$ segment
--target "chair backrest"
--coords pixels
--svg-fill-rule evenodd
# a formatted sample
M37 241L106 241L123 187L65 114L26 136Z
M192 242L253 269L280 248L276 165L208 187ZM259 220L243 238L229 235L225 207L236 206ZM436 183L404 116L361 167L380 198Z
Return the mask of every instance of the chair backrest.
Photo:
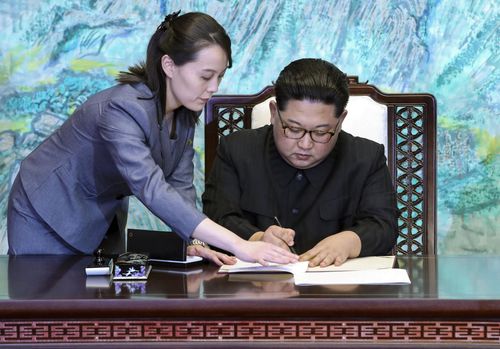
M368 138L385 145L387 161L396 193L399 212L398 223L398 238L394 253L408 255L435 255L436 182L436 102L433 95L421 93L388 94L382 92L372 85L365 83L359 83L357 77L349 77L350 100L347 106L348 114L342 126L343 130L357 136ZM215 95L208 102L205 108L205 173L207 177L214 161L219 138L241 129L256 127L270 123L269 99L274 98L274 87L268 86L258 93L251 95Z

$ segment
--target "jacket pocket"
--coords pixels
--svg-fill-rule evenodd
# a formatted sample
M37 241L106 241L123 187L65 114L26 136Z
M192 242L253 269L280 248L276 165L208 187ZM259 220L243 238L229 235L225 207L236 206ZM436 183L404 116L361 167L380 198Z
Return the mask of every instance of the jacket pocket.
M70 162L67 162L55 170L59 177L66 183L72 186L79 188L86 198L95 198L102 197L106 198L111 197L122 197L130 195L130 190L126 182L122 180L105 182L107 181L100 181L99 177L93 176L74 165Z

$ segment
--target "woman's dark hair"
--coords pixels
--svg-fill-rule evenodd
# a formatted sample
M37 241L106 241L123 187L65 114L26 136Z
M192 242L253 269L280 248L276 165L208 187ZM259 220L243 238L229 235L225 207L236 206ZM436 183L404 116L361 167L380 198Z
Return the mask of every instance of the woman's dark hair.
M166 77L161 64L161 58L166 54L179 66L195 60L199 50L214 44L218 45L225 51L228 61L228 67L232 67L231 42L224 28L212 17L204 13L192 12L179 16L180 10L166 16L164 21L159 25L156 31L152 36L148 44L146 61L130 67L128 71L119 73L117 80L121 84L142 82L146 84L159 99L162 115L165 113L166 85L165 81ZM193 112L193 117L196 122L198 113Z
M348 83L347 76L333 64L320 59L305 58L294 61L284 68L274 84L277 105L280 110L284 110L289 100L309 100L322 102L326 104L335 105L337 116L338 118L344 110L349 98Z

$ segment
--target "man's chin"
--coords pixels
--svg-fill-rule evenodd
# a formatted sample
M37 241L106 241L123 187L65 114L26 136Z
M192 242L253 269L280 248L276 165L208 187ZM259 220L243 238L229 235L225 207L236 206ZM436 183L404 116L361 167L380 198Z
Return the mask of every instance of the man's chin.
M302 161L295 159L292 161L291 162L288 158L287 163L295 168L303 170L306 169L310 168L315 166L315 164L313 162L309 161Z

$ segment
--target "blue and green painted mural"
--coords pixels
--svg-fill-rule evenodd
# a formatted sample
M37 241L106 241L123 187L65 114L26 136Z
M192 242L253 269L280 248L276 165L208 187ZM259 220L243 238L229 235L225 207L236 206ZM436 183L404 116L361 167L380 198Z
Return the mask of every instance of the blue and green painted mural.
M272 82L283 67L292 60L303 57L319 57L333 62L350 75L357 75L361 81L368 81L386 92L427 92L436 96L438 103L438 254L500 254L499 205L499 112L500 18L498 1L441 0L330 1L324 0L248 0L244 1L208 0L147 1L5 0L0 5L0 162L0 253L7 253L6 214L8 192L21 160L58 126L90 95L113 84L116 73L143 59L150 35L166 14L175 10L207 12L216 18L227 30L233 41L234 65L222 82L219 93L254 93ZM129 216L129 225L160 229L162 225L135 202ZM196 184L199 195L203 190L203 130L201 124L197 133Z

